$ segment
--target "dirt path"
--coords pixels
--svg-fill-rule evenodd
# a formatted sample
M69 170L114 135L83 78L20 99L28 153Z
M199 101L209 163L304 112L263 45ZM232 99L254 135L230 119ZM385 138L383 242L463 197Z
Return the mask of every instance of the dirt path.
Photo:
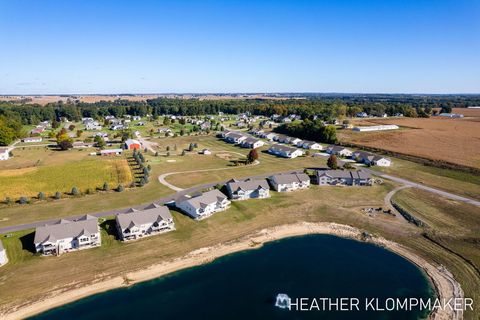
M394 213L397 220L404 222L407 222L403 216L394 208L391 202L391 200L394 194L399 191L408 188L412 187L408 185L403 185L398 187L397 187L389 192L385 197L384 199L384 203L385 207L389 209Z

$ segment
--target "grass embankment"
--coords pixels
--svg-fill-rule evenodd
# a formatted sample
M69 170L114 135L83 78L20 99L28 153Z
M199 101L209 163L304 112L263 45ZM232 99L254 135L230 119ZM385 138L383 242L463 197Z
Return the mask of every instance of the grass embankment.
M395 158L392 158L392 167L373 167L372 169L384 172L391 175L409 180L459 195L475 199L480 200L480 176L461 171L433 167Z
M407 189L398 192L393 199L412 215L426 224L425 228L419 228L423 234L422 238L418 241L409 241L409 245L423 252L431 261L435 261L446 266L455 276L461 284L466 296L471 297L476 301L480 301L480 210L475 206L449 200L424 191L413 189ZM476 315L480 314L480 307L477 302Z
M127 185L131 183L133 178L127 162L124 158L107 159L95 158L79 161L73 161L66 164L51 166L38 166L12 170L4 170L0 171L0 199L7 197L16 199L22 196L32 197L36 196L40 192L44 192L47 196L51 196L57 191L67 193L71 191L73 187L77 187L81 193L89 188L94 190L103 186L106 181L110 186L115 187L120 184Z
M109 231L103 231L102 247L66 254L59 257L40 257L32 253L33 231L16 232L11 238L2 238L7 249L11 262L0 269L0 309L10 305L38 299L44 294L53 290L64 290L87 284L97 279L112 276L123 276L128 272L183 255L193 250L238 238L263 228L301 221L334 221L355 225L373 232L385 225L387 229L396 230L402 234L409 234L413 227L400 228L397 219L384 215L374 219L367 217L360 209L364 207L377 207L383 205L383 198L391 187L386 185L370 188L355 187L351 188L338 187L330 188L311 187L313 189L285 194L272 193L272 199L246 201L233 203L231 209L217 214L210 218L199 222L193 220L177 212L173 212L177 230L169 233L152 237L129 243L121 243L115 239L113 223L108 220L101 225ZM49 281L53 273L56 281Z

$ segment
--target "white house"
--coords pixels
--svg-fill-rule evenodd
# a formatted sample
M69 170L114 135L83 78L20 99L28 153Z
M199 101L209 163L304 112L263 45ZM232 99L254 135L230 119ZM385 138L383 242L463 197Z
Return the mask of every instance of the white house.
M88 130L101 130L102 128L102 126L96 121L90 121L85 123L85 129Z
M4 248L2 243L0 239L0 267L8 262L7 252L6 254L6 249Z
M180 199L175 202L175 205L184 212L191 217L197 220L203 219L208 217L212 215L217 212L227 210L231 202L227 198L223 193L216 189L209 191L204 193L190 198L185 197Z
M309 176L304 173L293 173L291 174L281 174L270 176L268 179L271 184L273 189L279 192L285 192L309 188L310 184L310 180Z
M273 141L278 135L274 133L270 132L271 133L265 133L261 135L262 137L267 139L268 140Z
M363 151L356 151L352 153L351 158L359 162L364 163L368 165L375 165L385 167L387 167L391 165L391 160L388 158L381 156L375 155L371 153Z
M7 148L0 148L0 160L8 160L9 158L9 149Z
M299 156L303 155L303 151L299 149L292 147L284 145L278 144L274 144L269 148L268 152L275 155L287 158L295 158Z
M206 155L210 155L213 153L208 149L204 149L199 153L201 154Z
M352 151L344 147L340 146L328 146L326 150L327 153L341 156L345 157L349 157L352 155Z
M338 170L316 170L316 181L318 185L348 185L352 186L355 185L366 186L370 186L373 184L373 180L370 174L361 170L356 171Z
M119 236L122 241L135 240L144 237L175 230L174 222L169 210L167 207L158 205L153 203L142 210L130 209L126 212L116 216L116 223Z
M225 140L228 142L238 144L242 142L247 139L247 135L246 137L244 134L237 132L228 132L225 136Z
M72 220L62 219L53 224L42 226L36 228L34 241L36 252L40 252L45 255L59 255L66 252L91 248L96 247L101 245L101 239L100 230L97 217L86 215L76 220Z
M141 117L139 116L134 116L132 117L133 121L137 121L141 120Z
M304 140L297 138L292 138L290 141L290 142L292 145L296 145Z
M227 182L226 186L230 199L235 200L257 199L261 199L270 197L270 188L268 183L266 179L253 179L239 180L233 179Z
M249 137L248 138L241 142L241 146L245 148L249 148L254 149L258 148L264 145L265 143L261 140Z
M307 141L305 140L300 142L301 143L301 147L305 149L318 150L322 150L323 148L324 147L320 144L312 141ZM300 147L298 144L296 145Z

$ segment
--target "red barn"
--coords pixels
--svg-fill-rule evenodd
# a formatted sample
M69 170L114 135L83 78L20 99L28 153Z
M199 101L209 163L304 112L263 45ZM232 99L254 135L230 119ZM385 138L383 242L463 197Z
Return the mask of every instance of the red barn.
M137 140L133 139L129 139L125 141L125 149L132 150L136 149L140 149L141 147L141 143Z

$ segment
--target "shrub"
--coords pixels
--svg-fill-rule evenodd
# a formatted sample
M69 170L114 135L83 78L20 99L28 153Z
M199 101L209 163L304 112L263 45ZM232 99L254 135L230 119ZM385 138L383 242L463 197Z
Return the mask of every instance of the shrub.
M71 194L74 196L78 196L80 193L77 187L73 187L71 191Z
M102 191L109 191L110 190L109 187L108 183L106 181L103 185L102 189L104 190Z
M28 204L28 202L29 202L27 197L22 196L21 198L20 196L19 203L22 204Z
M57 191L54 196L54 198L58 200L61 199L61 193Z
M39 192L37 197L39 201L40 200L45 200L46 198L45 194L43 192Z
M124 186L120 184L119 186L118 184L117 191L119 192L123 192L124 190Z
M10 197L6 197L4 201L5 204L9 205L13 202L12 201Z

